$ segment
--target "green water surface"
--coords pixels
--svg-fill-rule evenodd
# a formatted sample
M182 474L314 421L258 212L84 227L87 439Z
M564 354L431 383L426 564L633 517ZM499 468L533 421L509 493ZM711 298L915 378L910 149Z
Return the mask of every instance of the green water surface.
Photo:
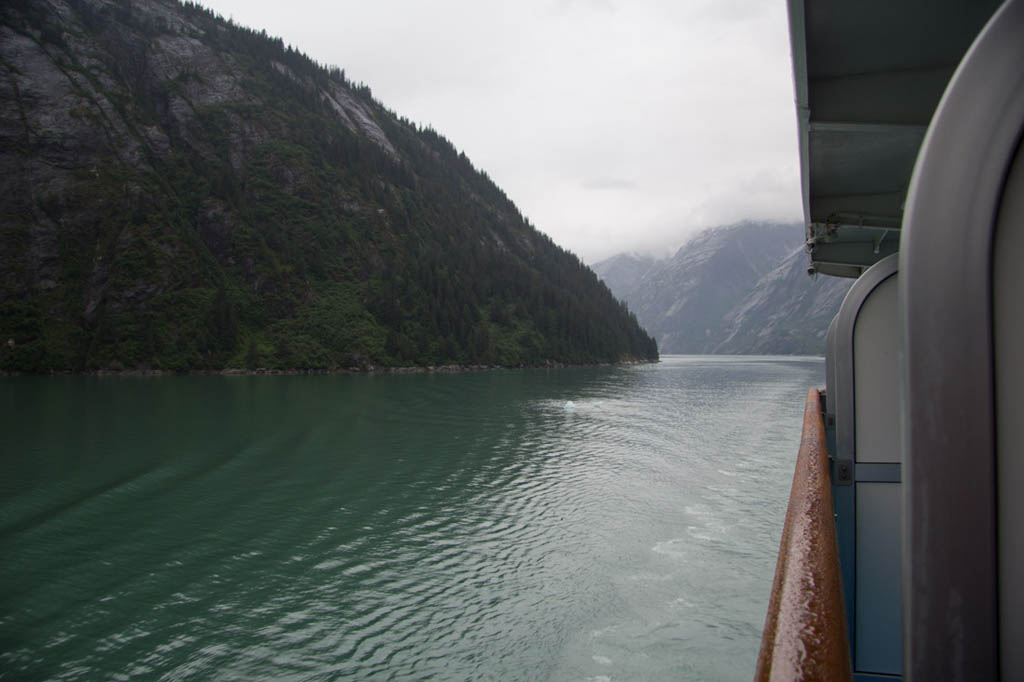
M756 657L807 388L821 383L823 364L819 359L667 357L657 366L374 376L11 377L0 379L0 680L135 680L749 680Z

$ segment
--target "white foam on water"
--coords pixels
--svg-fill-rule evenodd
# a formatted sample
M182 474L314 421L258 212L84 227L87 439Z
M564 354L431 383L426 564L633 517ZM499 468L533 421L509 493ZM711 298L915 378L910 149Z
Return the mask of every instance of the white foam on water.
M628 580L632 582L665 582L673 580L677 577L675 574L660 574L648 572L641 572L629 576ZM683 558L681 553L673 555L675 558Z
M711 515L711 510L707 505L701 504L696 504L692 505L686 505L684 508L686 513L692 516L704 517Z
M77 636L61 631L58 635L50 640L43 648L48 649L59 646L75 638Z
M682 538L675 538L670 540L659 542L652 547L652 552L673 557L678 559L685 558L687 553L686 550L688 543L686 539Z
M705 542L712 542L714 539L708 534L700 531L705 530L696 526L687 526L687 533L693 538Z
M340 559L330 559L321 562L312 567L315 570L330 570L342 567L346 562Z
M610 665L614 662L610 658L603 656L595 655L592 658L596 664L607 666Z

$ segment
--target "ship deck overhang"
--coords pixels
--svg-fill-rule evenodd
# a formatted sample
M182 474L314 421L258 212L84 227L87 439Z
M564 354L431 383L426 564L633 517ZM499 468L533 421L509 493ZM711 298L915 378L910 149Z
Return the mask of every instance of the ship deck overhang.
M872 264L897 251L906 195L916 159L930 120L949 81L972 41L1000 3L990 0L967 3L954 0L912 0L896 3L885 0L866 0L856 3L833 0L790 0L790 25L799 138L804 216L811 272L856 278Z

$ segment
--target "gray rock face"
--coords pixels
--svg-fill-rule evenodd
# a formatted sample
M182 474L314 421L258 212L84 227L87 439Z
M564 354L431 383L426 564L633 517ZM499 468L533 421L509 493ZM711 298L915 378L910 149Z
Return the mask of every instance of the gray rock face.
M372 114L365 105L358 101L345 89L335 84L331 84L329 90L319 92L323 98L329 101L343 123L354 132L363 134L386 150L392 157L397 157L397 153L386 135L374 119Z
M88 323L104 305L114 310L136 304L139 298L162 292L163 286L119 291L109 285L112 252L138 240L112 224L123 220L125 204L144 212L147 198L134 180L115 185L120 167L158 178L157 165L173 163L175 149L189 148L207 161L225 161L238 173L262 144L287 136L282 128L274 128L272 117L247 115L247 110L265 110L266 104L245 88L246 71L229 52L212 47L207 30L183 17L175 3L164 0L132 0L133 27L155 27L155 31L128 30L112 19L122 6L103 0L41 0L37 10L47 16L48 32L0 25L0 189L5 214L16 217L0 235L0 259L9 265L0 277L4 292L44 292L61 287L68 240L92 250L81 259L91 270L80 314ZM308 92L309 97L329 101L342 123L350 130L377 145L397 160L398 154L376 119L376 112L339 83L298 79L286 65L276 62L270 65ZM234 217L219 207L205 207L196 218L201 238L219 259ZM302 178L288 168L275 169L282 186L290 193L301 194ZM207 142L211 124L222 130L229 143L217 149ZM150 246L157 257L168 247L157 233ZM105 203L121 207L116 215L104 214ZM153 279L165 283L174 278L160 270ZM113 185L118 198L105 194Z
M650 256L634 254L617 254L593 266L594 270L617 297L622 298L635 289L644 275L659 261Z
M807 275L807 254L801 246L792 252L778 265L758 281L742 302L727 313L729 333L714 349L715 353L794 354L823 354L825 337L829 323L835 315L854 280L820 275L813 279Z
M798 224L745 223L707 230L694 237L671 258L660 260L621 254L592 266L616 296L625 301L647 331L656 337L662 353L704 354L715 353L750 354L823 354L824 333L853 280L823 277L812 281L807 275L802 230Z

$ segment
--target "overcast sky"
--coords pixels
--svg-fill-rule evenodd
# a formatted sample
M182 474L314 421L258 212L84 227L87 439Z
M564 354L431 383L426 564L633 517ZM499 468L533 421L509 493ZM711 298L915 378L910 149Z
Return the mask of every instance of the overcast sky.
M620 251L668 251L698 229L745 219L800 220L799 167L785 3L779 0L434 0L200 0L209 8L239 23L282 38L320 63L342 67L350 80L365 82L384 106L418 123L433 126L493 179L537 227L590 264Z

